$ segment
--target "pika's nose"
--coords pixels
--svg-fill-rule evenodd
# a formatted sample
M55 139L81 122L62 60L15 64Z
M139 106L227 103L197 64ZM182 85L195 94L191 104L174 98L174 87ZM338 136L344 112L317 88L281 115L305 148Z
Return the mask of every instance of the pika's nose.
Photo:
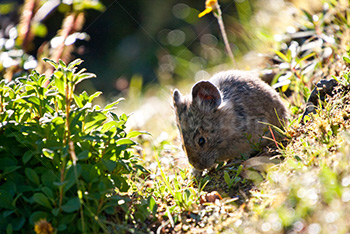
M200 170L209 169L213 167L215 165L205 160L196 160L194 161L190 160L191 165L195 167L196 169Z

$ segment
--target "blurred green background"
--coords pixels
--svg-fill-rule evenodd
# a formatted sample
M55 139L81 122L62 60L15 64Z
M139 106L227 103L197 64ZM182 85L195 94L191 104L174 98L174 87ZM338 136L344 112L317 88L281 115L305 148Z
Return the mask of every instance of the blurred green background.
M74 41L75 47L70 58L79 57L86 62L82 65L99 77L90 82L84 82L82 89L103 91L105 98L109 100L117 95L126 94L131 81L134 77L142 88L149 84L174 85L182 81L189 83L202 78L208 78L210 70L220 65L220 69L233 68L226 53L216 18L211 13L199 19L197 14L205 8L205 1L157 0L150 1L140 0L127 1L105 0L98 1L90 0L93 4L101 3L104 7L92 7L84 9L85 17L85 23L80 31L88 34ZM278 22L272 23L276 14L291 10L289 3L281 0L221 0L220 3L229 40L234 54L239 60L250 51L257 50L261 51L267 43L272 43L274 27L278 27ZM26 52L34 59L38 59L41 45L46 42L51 42L61 27L64 16L76 4L83 1L69 0L61 1L51 0L39 2L38 10L47 2L56 2L57 6L41 21L31 45ZM2 53L7 53L14 48L19 49L19 45L10 46L5 44L9 38L16 39L12 29L20 22L20 16L23 11L23 1L3 0L0 4L1 21L0 32ZM246 59L241 68L254 68L258 63L259 58L254 55ZM7 57L3 55L0 60L3 65ZM16 72L13 77L24 75L20 72Z

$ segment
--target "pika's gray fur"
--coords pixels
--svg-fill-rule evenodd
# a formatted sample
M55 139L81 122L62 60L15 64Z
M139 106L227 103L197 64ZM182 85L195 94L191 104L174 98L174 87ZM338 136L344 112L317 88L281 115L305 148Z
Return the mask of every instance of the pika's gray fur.
M270 135L268 128L267 123L280 127L287 117L287 110L277 92L253 73L233 70L219 73L215 75L208 81L199 81L192 88L191 95L184 96L177 90L174 91L173 98L177 122L183 142L189 161L196 169L201 170L213 167L218 162L241 157L241 155L251 155L254 151L254 144L266 145L269 141L261 137Z

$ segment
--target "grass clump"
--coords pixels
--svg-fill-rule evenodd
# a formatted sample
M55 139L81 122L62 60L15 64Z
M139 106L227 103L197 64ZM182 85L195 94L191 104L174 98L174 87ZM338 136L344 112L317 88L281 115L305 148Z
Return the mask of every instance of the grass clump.
M304 126L300 127L291 141L282 152L285 159L282 163L269 170L266 176L266 181L259 185L259 189L253 192L251 197L247 203L247 216L242 216L238 219L228 221L223 229L228 233L232 231L240 233L302 233L306 232L317 233L345 233L350 228L349 223L349 170L349 133L350 123L348 118L349 114L348 101L350 97L350 93L339 92L325 104L325 108L317 112ZM235 227L230 227L227 223L235 223L240 224Z

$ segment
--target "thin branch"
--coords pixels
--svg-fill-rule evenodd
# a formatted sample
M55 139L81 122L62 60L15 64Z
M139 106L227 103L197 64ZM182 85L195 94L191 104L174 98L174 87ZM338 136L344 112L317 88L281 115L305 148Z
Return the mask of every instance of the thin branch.
M222 12L220 6L218 2L216 2L216 6L217 14L214 13L214 15L218 20L219 25L224 42L226 50L228 54L231 59L233 64L237 67L236 60L235 62L234 56L231 49L225 29L224 23L222 17Z

